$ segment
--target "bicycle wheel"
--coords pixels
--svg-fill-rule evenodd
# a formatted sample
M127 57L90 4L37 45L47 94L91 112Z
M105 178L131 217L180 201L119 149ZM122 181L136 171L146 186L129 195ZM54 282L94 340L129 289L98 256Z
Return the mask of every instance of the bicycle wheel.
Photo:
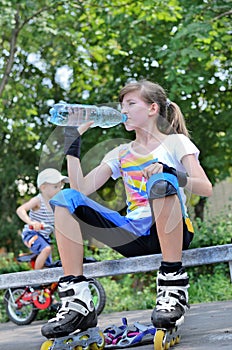
M14 302L24 293L25 289L26 288L20 287L16 287L18 288L11 288L6 291L4 297L4 303L7 315L12 322L18 325L26 325L31 323L36 318L38 311L39 310L35 308L33 304L29 303L29 302L24 304L21 308L18 308L17 304Z
M96 279L92 278L94 279L91 279L89 285L91 292L97 315L100 315L102 312L105 306L106 300L106 294L104 288L100 282Z

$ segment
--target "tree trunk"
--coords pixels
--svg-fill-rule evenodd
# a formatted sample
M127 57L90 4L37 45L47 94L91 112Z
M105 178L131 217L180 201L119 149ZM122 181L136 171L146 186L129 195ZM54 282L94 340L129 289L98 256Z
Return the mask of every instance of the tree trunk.
M204 222L204 207L206 202L206 198L205 197L201 197L198 203L194 208L195 218L200 218L202 222L203 220Z

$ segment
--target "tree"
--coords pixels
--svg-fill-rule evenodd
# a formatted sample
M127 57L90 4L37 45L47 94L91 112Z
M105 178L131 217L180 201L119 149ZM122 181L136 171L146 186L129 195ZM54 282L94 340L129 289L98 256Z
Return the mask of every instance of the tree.
M47 121L50 105L61 100L92 104L116 102L119 88L130 79L148 78L157 81L166 88L171 99L180 104L192 132L193 139L202 151L201 160L210 178L213 183L228 176L231 165L231 126L229 121L231 78L230 18L231 12L229 1L201 1L165 0L161 1L103 0L70 1L62 0L15 1L0 0L1 10L0 26L2 35L0 41L2 52L0 67L1 80L0 87L1 164L0 168L1 194L1 204L0 211L2 227L0 244L10 249L18 249L18 239L16 233L21 224L15 214L16 206L35 191L35 181L39 166L45 167L42 148L46 141L50 148L45 163L52 165L62 162L61 156L51 136L55 130ZM83 155L98 142L111 139L132 137L121 126L106 131L97 128L88 132L88 136L83 137ZM112 199L110 183L104 193ZM62 169L65 173L65 161Z

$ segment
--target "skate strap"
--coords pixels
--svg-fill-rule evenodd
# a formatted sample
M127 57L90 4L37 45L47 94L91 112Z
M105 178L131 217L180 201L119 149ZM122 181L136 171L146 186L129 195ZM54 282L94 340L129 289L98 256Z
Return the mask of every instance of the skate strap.
M63 311L67 311L71 310L80 313L85 316L88 315L89 311L84 305L81 300L77 299L74 300L76 301L67 301L62 305L62 309Z
M59 291L59 297L61 298L70 297L75 295L75 290L72 288L69 289L65 291Z
M153 328L154 328L151 324L149 325L145 325L138 322L134 322L133 326L137 328L135 329L139 329L138 330L143 332L146 331L152 327Z
M164 280L159 278L158 281L159 286L168 286L172 287L171 286L181 287L185 286L184 287L188 286L189 282L189 278L187 276L187 278L175 280Z

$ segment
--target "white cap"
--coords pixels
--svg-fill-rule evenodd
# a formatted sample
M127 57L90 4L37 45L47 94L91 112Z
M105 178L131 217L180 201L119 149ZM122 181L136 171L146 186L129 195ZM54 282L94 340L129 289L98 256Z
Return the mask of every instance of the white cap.
M68 183L69 181L68 177L67 176L63 176L58 170L51 168L47 168L39 173L37 179L37 186L39 189L41 185L45 183L55 184L59 182L63 182Z

